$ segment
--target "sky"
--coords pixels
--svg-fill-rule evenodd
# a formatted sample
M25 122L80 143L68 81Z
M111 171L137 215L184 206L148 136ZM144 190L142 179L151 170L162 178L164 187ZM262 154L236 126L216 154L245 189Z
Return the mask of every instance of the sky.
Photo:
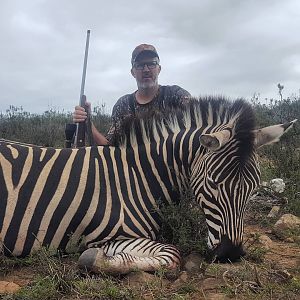
M30 112L41 113L47 110L72 111L79 101L86 35L87 29L91 30L89 53L85 89L85 94L93 106L105 105L105 112L109 114L118 98L136 90L136 83L130 72L130 60L133 49L141 43L153 44L159 53L162 69L159 79L160 84L171 85L176 84L187 90L195 97L209 95L223 95L232 99L243 97L249 100L255 93L260 95L260 99L270 98L279 99L277 84L283 84L283 96L300 95L300 0L187 0L183 1L167 0L153 0L149 1L133 0L50 0L0 0L0 112L5 112L11 104Z

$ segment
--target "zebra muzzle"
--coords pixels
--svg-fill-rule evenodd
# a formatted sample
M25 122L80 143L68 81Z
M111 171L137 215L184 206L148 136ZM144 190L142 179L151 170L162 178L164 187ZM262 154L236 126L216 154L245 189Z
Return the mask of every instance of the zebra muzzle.
M216 248L214 252L216 256L216 260L221 263L232 262L238 261L240 258L246 254L241 243L237 245L233 244L231 240L226 236L222 236L221 243Z

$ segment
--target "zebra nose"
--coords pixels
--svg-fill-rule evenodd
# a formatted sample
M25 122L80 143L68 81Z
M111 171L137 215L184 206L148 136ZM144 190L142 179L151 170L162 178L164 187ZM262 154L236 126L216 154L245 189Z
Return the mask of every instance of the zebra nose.
M238 260L243 256L245 255L245 253L242 246L242 242L238 245L234 245L230 239L226 236L222 236L221 242L215 251L217 261L223 263L230 262L234 262Z

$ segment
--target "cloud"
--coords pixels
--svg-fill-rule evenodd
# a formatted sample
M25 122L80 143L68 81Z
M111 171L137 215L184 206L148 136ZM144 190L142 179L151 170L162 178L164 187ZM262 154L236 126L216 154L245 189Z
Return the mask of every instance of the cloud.
M161 1L155 0L142 3L136 0L123 1L35 0L20 1L12 0L3 0L0 5L0 84L1 92L0 111L6 109L11 104L24 107L26 110L40 112L47 110L49 105L62 109L72 110L79 100L79 96L86 30L91 28L91 36L86 85L86 93L89 100L96 104L105 102L108 113L119 97L136 89L136 84L130 73L130 56L134 47L143 42L155 44L159 52L163 68L160 77L161 84L178 84L195 95L208 94L223 94L234 97L251 97L254 92L259 92L263 97L277 97L277 82L285 86L284 95L298 92L300 85L300 42L298 38L298 30L300 23L300 2L296 0L237 1L213 0Z

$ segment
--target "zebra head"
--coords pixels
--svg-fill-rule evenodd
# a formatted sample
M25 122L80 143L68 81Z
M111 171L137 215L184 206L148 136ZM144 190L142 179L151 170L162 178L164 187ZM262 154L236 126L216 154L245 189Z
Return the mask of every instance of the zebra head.
M246 110L238 112L235 116L231 116L228 122L220 126L215 124L202 132L200 136L200 146L191 167L191 186L194 191L196 199L202 208L205 214L208 231L208 244L209 248L213 249L218 260L222 262L230 260L235 261L245 254L242 246L243 236L243 221L245 208L251 194L259 184L260 180L260 173L256 153L256 149L262 146L278 141L282 134L288 130L295 121L285 124L276 125L256 130L252 128L251 111L250 106L246 104Z

